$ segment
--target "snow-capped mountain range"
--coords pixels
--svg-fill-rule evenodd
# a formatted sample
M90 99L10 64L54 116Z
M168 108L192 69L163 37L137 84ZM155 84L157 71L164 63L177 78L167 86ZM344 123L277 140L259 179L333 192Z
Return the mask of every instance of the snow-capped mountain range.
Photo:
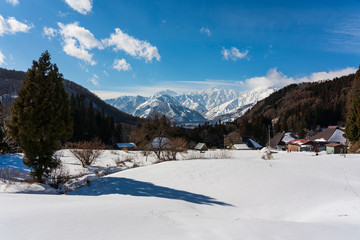
M121 96L120 98L104 100L108 103L126 113L136 116L146 118L151 116L156 112L163 114L169 117L177 123L181 125L202 123L206 121L216 121L220 120L224 122L232 121L242 115L259 101L273 93L275 89L255 89L250 91L238 92L221 88L212 88L207 90L185 94L178 94L170 90L161 91L150 97L136 96Z

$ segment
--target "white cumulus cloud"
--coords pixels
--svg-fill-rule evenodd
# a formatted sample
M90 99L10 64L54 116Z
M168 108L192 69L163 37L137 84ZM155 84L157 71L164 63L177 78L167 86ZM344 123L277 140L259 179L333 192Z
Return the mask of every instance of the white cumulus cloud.
M303 82L313 82L323 80L329 80L356 72L356 68L349 67L344 69L336 71L323 72L319 72L313 73L309 76L306 76L301 78L297 78L289 77L279 71L275 68L270 69L265 76L257 77L250 78L245 81L249 89L260 88L281 88L287 85L295 83L297 84Z
M18 5L19 3L19 1L17 0L6 0L6 2L14 6Z
M94 73L91 79L90 77L90 80L95 87L98 87L99 86L98 79L99 77L95 74Z
M5 34L14 34L18 32L28 32L32 27L31 25L27 25L27 24L20 22L13 17L10 17L6 19L1 15L0 16L0 36L4 35Z
M119 71L129 71L131 68L130 64L125 61L127 60L123 59L115 59L113 66L113 68Z
M88 14L91 11L92 7L92 0L65 0L66 3L72 8L76 11L84 15Z
M56 36L58 32L56 29L49 27L44 27L43 30L43 35L48 37L49 40Z
M229 60L229 59L235 61L239 59L245 58L247 56L248 52L248 50L243 51L245 52L240 52L240 50L239 49L235 47L231 47L230 49L227 49L223 47L221 54L223 55L224 59Z
M5 56L3 55L1 51L0 52L0 66L4 64L5 60Z
M69 55L83 60L91 65L95 65L97 63L93 59L93 54L89 53L89 50L96 48L103 49L103 47L100 41L98 41L90 31L82 27L80 27L78 21L70 24L65 25L61 23L58 23L59 28L59 33L61 34L63 41L63 49L65 53Z
M211 34L211 30L210 32L209 28L202 27L200 30L200 33L208 35L210 38Z
M153 46L147 41L139 40L125 33L120 29L116 28L114 33L111 34L109 38L103 40L104 44L109 47L114 47L114 50L118 51L121 50L134 57L139 58L143 58L146 62L150 62L153 58L160 62L160 55L158 51L157 47Z

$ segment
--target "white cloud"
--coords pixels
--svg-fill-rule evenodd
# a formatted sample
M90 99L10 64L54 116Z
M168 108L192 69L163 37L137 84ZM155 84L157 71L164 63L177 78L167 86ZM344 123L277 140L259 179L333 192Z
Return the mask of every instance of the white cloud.
M208 35L210 38L211 34L211 30L210 32L209 28L202 27L200 30L200 33Z
M19 1L17 0L6 0L6 2L14 6L18 5L19 3Z
M56 29L49 27L44 27L43 30L43 35L48 37L49 41L50 40L57 35L58 31Z
M106 46L110 47L113 46L116 51L121 50L134 57L139 58L144 58L146 62L153 61L151 60L155 58L159 62L161 57L160 56L157 47L153 46L146 41L139 40L123 32L118 28L116 28L114 33L110 35L110 38L104 39L103 42Z
M3 55L1 51L0 52L0 66L4 64L5 60L5 56Z
M92 7L92 0L65 0L66 3L72 8L76 11L84 15L88 14L91 11Z
M9 17L8 19L4 19L2 15L0 15L0 36L4 35L5 34L14 34L18 32L28 32L33 26L28 25L24 23L20 22L13 17Z
M298 78L289 77L284 74L280 72L275 68L270 69L265 76L260 77L256 77L250 78L245 81L249 89L260 88L267 88L271 87L276 88L281 88L287 85L295 83L297 84L303 82L311 82L323 80L329 80L356 72L357 69L349 67L344 69L336 71L324 72L319 72L313 73L309 76Z
M130 64L125 61L127 60L123 59L115 59L113 66L113 68L119 71L129 71L131 68Z
M83 60L91 65L95 65L97 63L93 59L93 55L87 51L94 48L103 49L103 47L100 41L98 41L90 31L82 27L80 27L78 21L70 24L65 25L61 23L57 23L60 28L59 31L63 39L63 50L69 55Z
M227 49L223 47L221 54L223 55L224 59L228 60L230 59L234 61L238 60L246 57L248 53L248 50L243 51L245 52L241 52L235 47L231 47L231 49Z
M98 79L99 77L95 74L93 74L92 78L90 80L95 87L98 87L99 86Z

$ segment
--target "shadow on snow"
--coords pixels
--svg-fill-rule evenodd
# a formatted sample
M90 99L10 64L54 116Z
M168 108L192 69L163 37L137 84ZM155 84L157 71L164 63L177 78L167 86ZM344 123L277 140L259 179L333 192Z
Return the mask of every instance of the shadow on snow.
M212 205L233 206L231 205L217 200L208 196L202 195L180 190L173 189L166 187L158 186L148 182L144 182L126 178L105 177L105 178L98 179L92 182L88 185L69 193L69 195L97 196L103 195L114 194L129 195L133 196L150 197L166 198L168 199L181 200L193 203L200 204Z

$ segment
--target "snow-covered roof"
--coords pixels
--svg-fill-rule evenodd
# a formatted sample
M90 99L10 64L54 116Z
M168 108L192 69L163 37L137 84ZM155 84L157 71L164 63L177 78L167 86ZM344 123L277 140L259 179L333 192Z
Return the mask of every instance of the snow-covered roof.
M207 147L205 143L198 143L195 147L196 150L202 150L207 149Z
M136 148L136 145L133 143L116 143L116 145L120 148Z
M235 144L231 147L234 149L239 150L249 150L250 148L245 144Z
M346 143L346 138L342 135L344 135L344 131L340 130L341 129L336 129L332 136L329 138L328 142L333 142L340 143L345 145Z
M312 142L312 141L301 139L297 139L293 140L289 142L288 143L288 144L295 145L304 145Z
M282 141L287 144L289 142L293 140L295 140L295 138L291 135L294 135L290 132L286 132L288 133L285 133L283 138Z
M255 140L249 139L250 143L254 146L252 147L258 148L262 148L263 146L254 141Z

